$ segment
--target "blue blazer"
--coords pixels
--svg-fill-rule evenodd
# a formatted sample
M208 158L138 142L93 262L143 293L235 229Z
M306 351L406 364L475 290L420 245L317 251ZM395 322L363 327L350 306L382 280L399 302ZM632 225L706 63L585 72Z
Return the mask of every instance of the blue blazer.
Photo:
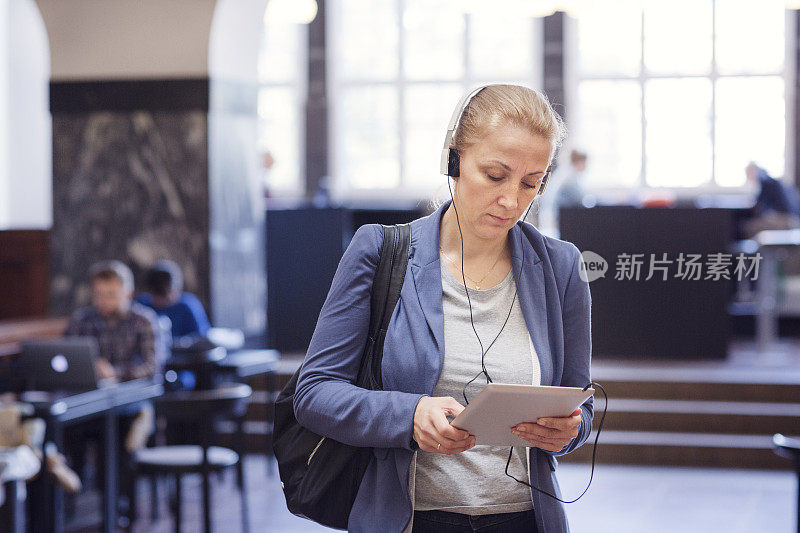
M369 463L349 518L348 530L356 532L407 532L412 528L414 475L418 449L413 439L413 418L419 398L432 393L440 375L444 357L444 322L439 244L440 221L449 201L431 215L412 221L410 257L400 299L388 326L382 363L383 391L370 391L353 386L368 333L370 310L370 291L382 241L381 226L372 224L360 227L343 256L322 309L298 380L294 402L295 416L301 424L315 432L350 445L374 448L374 459ZM579 277L580 253L573 244L543 235L529 223L518 222L511 230L512 264L521 308L541 365L541 385L585 387L590 381L590 293L588 284ZM582 407L582 421L578 436L557 454L528 447L529 479L532 485L560 496L555 474L558 456L578 448L590 435L593 412L591 398ZM562 504L536 491L530 491L540 533L561 533L569 530Z

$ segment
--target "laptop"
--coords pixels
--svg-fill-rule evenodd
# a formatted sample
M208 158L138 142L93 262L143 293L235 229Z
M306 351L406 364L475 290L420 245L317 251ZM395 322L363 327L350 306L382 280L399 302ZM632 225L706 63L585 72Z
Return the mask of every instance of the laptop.
M92 337L66 337L53 340L31 340L22 342L22 366L28 390L53 391L85 391L97 389L100 385L95 368L95 362L98 358L99 350L96 339Z

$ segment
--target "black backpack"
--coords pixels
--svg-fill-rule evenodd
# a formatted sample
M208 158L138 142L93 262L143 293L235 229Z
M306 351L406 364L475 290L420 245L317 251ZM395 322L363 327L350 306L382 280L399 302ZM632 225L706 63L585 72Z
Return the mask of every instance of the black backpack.
M315 433L301 426L294 416L293 400L300 369L298 369L276 399L273 435L273 451L278 462L279 474L288 509L294 514L332 528L347 529L348 519L362 479L372 454L371 448L353 447ZM383 242L371 292L371 312L369 333L355 385L370 390L382 390L381 367L384 341L389 321L399 298L408 260L410 244L410 225L383 226Z

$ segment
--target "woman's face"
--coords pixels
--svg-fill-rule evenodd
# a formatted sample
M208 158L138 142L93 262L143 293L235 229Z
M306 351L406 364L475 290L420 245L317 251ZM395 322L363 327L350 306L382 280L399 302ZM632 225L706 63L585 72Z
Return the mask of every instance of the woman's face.
M541 136L533 135L525 129L512 125L504 125L489 131L460 154L460 177L455 178L455 199L461 226L480 239L493 240L503 237L525 212L540 188L542 179L548 167L551 149L549 140Z

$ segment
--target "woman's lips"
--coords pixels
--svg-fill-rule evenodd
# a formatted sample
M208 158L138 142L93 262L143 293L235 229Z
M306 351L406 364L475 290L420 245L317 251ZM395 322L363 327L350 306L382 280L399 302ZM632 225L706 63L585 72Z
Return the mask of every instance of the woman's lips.
M502 223L507 223L511 220L510 216L509 218L504 218L489 214L491 218L492 217L495 220Z

